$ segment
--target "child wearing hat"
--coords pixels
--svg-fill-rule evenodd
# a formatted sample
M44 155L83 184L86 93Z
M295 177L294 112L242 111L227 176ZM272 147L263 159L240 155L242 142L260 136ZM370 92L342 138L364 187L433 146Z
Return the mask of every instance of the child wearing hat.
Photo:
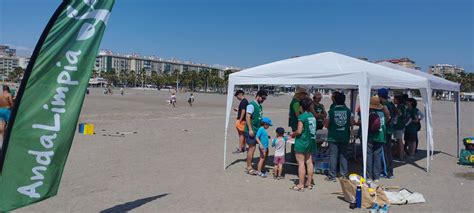
M274 178L280 180L278 179L283 179L282 173L283 165L285 162L285 148L287 140L287 137L284 136L285 132L284 128L280 127L279 126L276 130L276 136L272 141L272 145L275 149L274 158Z
M265 130L272 126L272 121L267 117L263 117L262 120L263 125L259 128L256 134L256 142L258 143L260 152L259 160L257 170L257 175L261 176L262 177L267 177L267 173L263 173L262 170L264 168L265 162L268 156L268 152L269 138L268 134Z

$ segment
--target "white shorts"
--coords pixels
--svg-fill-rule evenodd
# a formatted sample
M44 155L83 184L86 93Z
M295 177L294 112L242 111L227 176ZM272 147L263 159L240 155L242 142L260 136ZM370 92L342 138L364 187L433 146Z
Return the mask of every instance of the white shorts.
M394 138L398 140L401 139L403 140L404 136L404 134L405 130L403 129L401 130L395 130L393 133Z

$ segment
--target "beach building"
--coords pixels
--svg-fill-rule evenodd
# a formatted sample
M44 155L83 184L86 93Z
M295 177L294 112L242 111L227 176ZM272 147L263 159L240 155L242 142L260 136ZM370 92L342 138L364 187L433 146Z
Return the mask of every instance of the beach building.
M16 55L16 49L10 48L9 46L5 45L0 45L0 78L3 79L7 78L8 74L9 73L19 66L19 60L17 56Z
M181 73L187 71L219 71L219 76L224 77L224 73L227 69L233 72L241 70L238 68L219 65L210 65L199 63L195 63L188 61L182 61L175 59L165 59L154 56L141 56L135 53L134 54L124 55L114 53L108 50L101 50L96 58L95 69L100 72L113 71L111 70L120 71L140 71L144 70L149 77L153 71L159 74L165 73L170 74L178 70Z
M433 65L428 67L428 72L431 74L441 76L445 76L446 74L450 74L459 75L460 73L466 71L461 67L459 67L455 65L447 64L436 64L438 65Z
M377 61L375 62L378 63L386 61L384 62L389 62L395 64L408 68L417 70L421 70L421 67L417 66L415 62L409 58L405 57L404 58L396 59L388 59Z

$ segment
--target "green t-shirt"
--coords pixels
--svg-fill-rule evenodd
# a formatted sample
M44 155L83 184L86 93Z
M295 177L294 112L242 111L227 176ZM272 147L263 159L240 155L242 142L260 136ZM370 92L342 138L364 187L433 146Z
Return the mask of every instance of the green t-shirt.
M254 100L255 101L250 102L251 105L253 105L254 111L251 116L251 124L254 134L256 134L258 129L261 125L261 121L263 116L263 107ZM249 133L248 126L249 125L245 125L245 133Z
M409 122L411 123L407 125L405 131L408 133L412 134L416 134L417 132L417 123L413 122ZM418 111L420 111L416 108L412 108L414 109L407 109L408 117L409 115L412 120L416 119Z
M396 118L396 109L395 105L391 102L387 100L383 102L382 105L386 106L390 114L391 119L387 124L386 128L387 132L387 134L392 134L394 129L394 121Z
M303 152L305 153L313 151L316 145L316 120L312 113L308 112L304 112L304 113L298 116L298 121L301 121L303 124L303 129L301 134L296 137L295 142L295 151L299 152Z
M348 143L350 139L350 129L352 113L350 109L349 109L344 105L338 105L329 110L328 115L329 119L328 134L328 142L333 142Z
M296 131L298 123L298 117L296 116L296 112L300 112L300 104L298 99L293 98L290 104L289 111L289 121L288 126L292 128L292 131Z
M368 137L368 141L383 143L386 143L386 132L385 115L384 111L380 109L370 109L369 112L375 112L379 116L380 120L381 127L380 127L378 132L371 134L369 131Z
M337 104L333 103L330 105L330 110L334 108L336 105Z
M406 106L402 104L400 104L396 107L398 112L396 118L396 123L394 125L394 130L403 130L405 127L404 121L406 116Z
M320 104L314 104L314 109L317 114L322 114L324 111L324 105L319 103ZM317 129L322 129L323 127L324 118L316 118L317 124Z

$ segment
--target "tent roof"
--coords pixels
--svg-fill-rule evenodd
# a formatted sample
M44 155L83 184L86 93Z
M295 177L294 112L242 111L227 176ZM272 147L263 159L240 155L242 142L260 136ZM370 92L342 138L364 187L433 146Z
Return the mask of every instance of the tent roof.
M368 62L355 58L332 52L324 52L322 53L283 60L251 68L235 73L229 75L229 83L236 85L253 85L257 84L280 85L318 85L322 87L345 88L357 88L358 85L365 84L369 84L373 88L387 87L394 88L413 88L411 89L426 88L428 85L428 80L423 77Z
M459 92L460 90L460 84L435 76L427 73L412 69L388 62L379 62L380 65L394 69L413 74L419 76L427 78L429 81L432 89L440 90L455 91Z

